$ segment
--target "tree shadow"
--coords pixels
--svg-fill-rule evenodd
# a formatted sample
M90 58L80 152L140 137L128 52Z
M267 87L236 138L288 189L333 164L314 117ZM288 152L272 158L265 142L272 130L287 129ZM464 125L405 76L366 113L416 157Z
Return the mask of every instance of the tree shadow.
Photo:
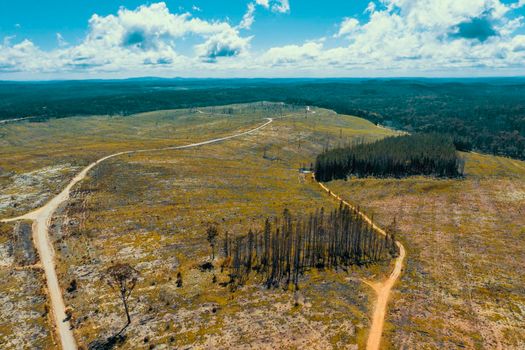
M91 350L110 350L114 349L117 345L122 344L126 340L126 336L124 335L118 334L109 337L105 339L97 339L93 341L88 345L88 349Z

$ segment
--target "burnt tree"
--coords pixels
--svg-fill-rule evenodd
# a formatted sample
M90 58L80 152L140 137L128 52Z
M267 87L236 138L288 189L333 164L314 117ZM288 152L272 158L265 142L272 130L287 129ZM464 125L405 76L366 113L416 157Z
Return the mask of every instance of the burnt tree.
M131 323L131 319L129 311L128 300L137 283L139 275L138 271L128 264L118 263L111 266L105 271L105 275L108 285L119 294L119 296L123 304L127 320L126 324L117 334L118 337Z
M289 210L285 209L281 217L271 221L267 218L262 232L249 231L247 235L236 237L232 240L228 235L224 239L224 246L230 249L224 249L224 266L230 269L230 283L239 285L244 283L252 271L263 277L263 282L268 288L281 286L287 288L291 283L297 290L300 276L308 269L344 268L353 265L366 265L396 257L399 253L393 234L395 230L388 230L386 236L375 231L369 223L365 221L357 211L341 204L339 208L327 214L321 209L303 218L294 218Z

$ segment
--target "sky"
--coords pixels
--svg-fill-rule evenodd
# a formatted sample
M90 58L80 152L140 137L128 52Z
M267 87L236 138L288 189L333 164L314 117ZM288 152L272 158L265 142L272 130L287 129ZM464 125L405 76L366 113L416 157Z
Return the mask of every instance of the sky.
M491 76L525 76L525 0L314 0L168 0L162 1L72 0L3 0L0 6L0 80L27 80L121 78L147 76L170 77L466 77Z

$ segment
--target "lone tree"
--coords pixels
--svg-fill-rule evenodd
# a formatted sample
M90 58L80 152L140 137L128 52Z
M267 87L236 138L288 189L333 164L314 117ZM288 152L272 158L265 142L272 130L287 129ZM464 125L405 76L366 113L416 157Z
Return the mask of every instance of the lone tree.
M119 335L130 325L131 321L128 304L128 300L138 280L139 272L128 264L117 263L107 269L105 274L109 286L114 290L118 292L122 301L126 315L127 321L126 325L116 334Z
M212 254L212 262L215 258L215 247L218 235L218 230L216 226L214 225L209 225L206 232L207 236L207 240L209 243L211 248Z

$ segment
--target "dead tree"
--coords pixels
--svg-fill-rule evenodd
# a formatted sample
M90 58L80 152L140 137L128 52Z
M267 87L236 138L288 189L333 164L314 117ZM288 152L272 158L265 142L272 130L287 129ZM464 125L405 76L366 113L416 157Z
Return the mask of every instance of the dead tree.
M209 243L211 248L212 256L212 261L215 260L215 247L218 234L218 230L216 226L214 225L209 225L206 232L207 236L207 240Z
M182 275L180 271L177 273L176 280L176 284L177 288L181 288L183 285Z
M138 271L128 264L118 263L113 265L106 270L105 275L108 284L113 290L117 291L123 304L127 320L126 325L116 334L119 335L130 325L131 321L128 304L128 300L137 283L139 275Z
M281 286L285 288L291 283L295 290L299 289L299 277L307 270L312 268L323 269L344 269L352 265L367 265L386 260L397 256L398 250L394 236L396 230L390 227L386 236L378 233L357 211L341 204L339 208L327 213L321 208L308 216L293 218L289 210L285 210L280 218L276 218L272 224L268 218L264 223L263 232L250 230L247 235L235 237L233 246L228 235L225 236L224 262L223 266L230 269L231 283L242 285L252 271L259 273L263 278L264 283L268 288Z

